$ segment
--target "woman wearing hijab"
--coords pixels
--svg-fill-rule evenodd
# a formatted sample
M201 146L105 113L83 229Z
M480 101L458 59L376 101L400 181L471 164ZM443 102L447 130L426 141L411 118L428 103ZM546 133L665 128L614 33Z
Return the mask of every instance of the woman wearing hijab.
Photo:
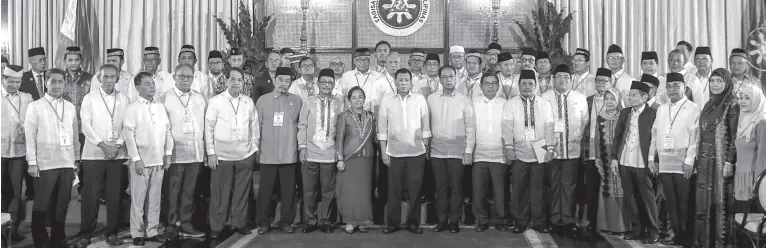
M766 167L766 100L761 90L753 86L744 85L738 93L738 101L740 108L739 124L737 128L737 133L735 142L737 154L737 160L735 170L734 179L735 213L741 213L746 211L751 207L746 203L753 191L753 186L756 178Z
M736 153L734 141L737 130L739 108L734 97L730 71L720 68L711 73L709 85L710 98L701 111L700 120L700 144L698 148L697 162L695 166L696 171L695 200L693 247L722 247L733 242L733 229L731 224L732 187L729 177L733 174L733 164L736 158Z
M363 110L365 99L365 93L360 87L356 86L349 90L347 97L352 107L340 114L337 122L336 137L338 168L336 179L336 194L340 215L347 224L344 230L347 234L351 234L358 230L364 233L368 232L367 225L372 224L371 181L373 162L373 148L372 144L376 126L374 116L371 112Z
M603 104L592 111L589 125L585 130L590 130L589 134L593 136L585 142L590 142L589 147L594 148L589 152L595 159L595 163L590 163L586 166L592 166L597 170L598 176L591 173L586 174L586 177L592 176L599 177L598 189L589 188L588 190L599 192L598 197L598 206L596 214L591 211L587 214L595 214L596 218L589 218L591 221L595 219L597 223L591 223L599 230L610 233L622 233L627 231L622 215L623 209L622 207L624 198L623 190L619 172L611 169L609 165L609 159L611 155L615 129L618 121L621 108L620 105L620 94L616 89L612 88L605 91L603 95ZM595 182L588 177L587 182Z

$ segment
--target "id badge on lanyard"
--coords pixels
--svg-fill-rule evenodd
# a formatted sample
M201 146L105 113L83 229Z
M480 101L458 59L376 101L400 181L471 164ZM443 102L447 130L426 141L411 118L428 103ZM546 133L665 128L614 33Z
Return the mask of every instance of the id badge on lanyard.
M183 121L182 128L182 130L184 134L189 134L194 132L194 123L192 118L187 113ZM238 124L234 124L237 125L238 127Z
M532 142L536 140L536 137L534 128L528 128L530 127L524 129L526 130L524 132L525 136L525 141L530 142Z
M239 122L237 117L236 119L235 117L234 124L234 125L232 129L232 139L235 141L240 141L244 140L244 136L242 126Z
M60 147L65 148L71 147L72 143L72 134L66 128L64 124L59 124L59 141Z
M278 127L279 127L283 126L284 122L284 112L276 112L274 113L273 122L273 126Z
M114 129L113 125L110 124L108 128L109 132L108 137L108 141L111 142L115 142L117 141L119 136L119 132L118 131Z
M666 136L663 141L663 150L665 153L670 154L674 153L675 145L674 138L670 136Z

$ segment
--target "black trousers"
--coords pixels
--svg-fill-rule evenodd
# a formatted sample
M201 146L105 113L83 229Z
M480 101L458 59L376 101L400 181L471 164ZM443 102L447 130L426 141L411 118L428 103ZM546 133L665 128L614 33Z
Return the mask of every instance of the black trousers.
M633 233L637 235L641 234L645 229L651 234L656 234L658 231L658 221L657 216L658 212L655 195L652 189L652 179L647 168L637 168L620 165L620 174L623 185L623 189L625 197L625 204L623 210L623 215L625 222L629 223Z
M585 202L585 218L589 223L589 225L595 229L597 225L598 207L600 196L600 190L602 177L599 173L594 160L588 160L583 163L584 178L583 187Z
M406 223L413 225L419 225L420 221L421 205L420 197L421 193L422 181L425 165L425 154L413 157L391 157L390 166L388 169L388 198L389 202L386 206L387 214L387 224L397 226L401 224L401 203L398 201L402 199L403 191L403 186L406 185L408 197L408 211Z
M436 207L436 211L439 223L459 223L462 217L463 189L463 167L461 159L453 159L434 158L430 159L434 182Z
M550 217L550 222L555 225L563 226L568 225L572 225L576 223L575 212L574 213L575 205L574 196L578 178L578 168L579 159L555 159L548 163L549 169L549 174L551 186Z
M330 205L335 197L335 191L337 167L335 163L318 163L309 161L301 166L303 190L303 208L306 219L306 224L312 225L323 224L330 224L331 209ZM321 193L321 205L317 208L317 200Z
M3 157L0 165L2 181L2 212L11 214L11 232L16 232L19 225L25 216L25 203L21 200L22 188L22 183L24 176L28 174L26 169L28 168L26 158L22 156L22 157L7 158Z
M103 191L106 202L107 224L105 231L107 235L118 233L118 225L122 212L122 201L123 193L121 190L124 176L123 163L127 160L83 160L82 165L83 177L81 181L84 181L81 193L82 199L81 213L82 219L80 229L81 238L90 239L95 231L100 205L100 201Z
M64 168L40 171L39 177L34 179L34 186L36 189L31 223L32 235L35 247L48 247L51 243L58 244L65 242L65 221L71 195L72 183L75 176L74 170L70 168ZM50 227L51 232L49 237L45 223L47 219L51 221Z
M472 208L479 225L494 224L507 224L506 213L506 196L505 192L507 165L502 163L482 162L474 162L472 174L473 182L473 192L474 200ZM493 199L492 210L492 214L488 213L490 197ZM490 215L492 219L490 224ZM491 191L495 194L490 194Z
M168 225L176 225L178 221L183 226L191 224L192 216L194 212L195 204L195 198L194 194L198 176L203 163L185 163L183 164L172 164L165 173L164 177L168 182L168 193L166 197L168 205L167 220Z
M388 173L389 167L383 163L381 153L386 151L381 149L378 143L374 143L375 155L374 162L375 160L373 171L371 193L373 205L373 222L376 224L384 224L385 220L386 204L388 200Z
M663 187L666 205L675 236L676 240L685 243L689 242L692 235L688 228L689 224L689 218L690 195L692 194L690 186L690 180L685 178L683 174L671 173L663 173L658 175Z
M534 227L539 228L547 227L547 222L544 213L544 201L545 190L543 185L543 181L545 177L545 163L525 162L518 160L513 162L511 169L512 176L511 185L512 183L511 210L515 226L525 228L531 221Z
M219 160L216 169L211 171L211 195L209 207L209 223L211 231L219 232L223 229L227 222L234 228L241 228L245 227L247 220L247 212L249 201L248 197L251 189L252 177L252 161L255 156L251 156L243 160L233 161L223 161Z
M276 182L279 181L280 202L281 200L280 213L280 224L292 224L295 218L295 202L296 164L260 164L260 186L258 194L258 200L257 213L258 219L257 224L263 226L267 226L271 224L270 212L272 207L270 199L275 191ZM252 176L252 171L247 174Z

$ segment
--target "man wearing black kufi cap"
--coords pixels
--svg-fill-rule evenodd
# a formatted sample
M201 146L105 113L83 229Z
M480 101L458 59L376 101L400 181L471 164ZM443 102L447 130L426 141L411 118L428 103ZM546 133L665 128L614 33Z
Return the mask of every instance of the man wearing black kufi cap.
M373 92L375 81L383 75L376 71L372 70L370 64L376 62L372 58L370 50L367 48L357 48L353 54L353 58L354 70L351 70L344 73L343 76L339 79L336 87L340 87L342 93L345 96L352 87L357 86L361 87L365 92L367 96L373 96L369 93ZM365 97L365 110L372 111L372 101L371 97Z
M424 72L419 81L415 82L413 80L413 87L412 91L420 94L427 98L429 96L433 93L438 91L442 89L440 82L439 73L439 69L441 65L439 55L435 53L429 53L425 55L425 59Z
M607 64L609 68L612 72L612 79L614 87L622 94L621 98L623 102L623 106L630 106L627 103L628 97L627 97L631 87L631 82L633 81L633 77L628 73L624 67L625 57L621 48L617 44L613 44L608 47L606 54L606 58Z
M31 70L24 72L21 85L19 91L31 94L34 100L38 100L39 98L43 97L46 91L45 88L45 80L43 74L47 67L47 61L45 49L41 47L36 47L28 50L28 57Z
M659 79L651 75L647 74L643 74L640 79L640 82L642 82L650 86L649 95L650 99L647 103L647 105L655 109L657 109L658 108L660 104L657 100L657 90L660 85L660 83Z
M656 89L656 94L650 94L650 99L648 105L652 106L654 102L660 103L660 104L668 101L665 88L665 82L666 80L664 76L659 74L658 71L659 62L657 53L654 51L644 51L641 55L640 65L642 70L643 74L649 75L658 79L659 85ZM638 79L640 79L640 75Z
M74 104L77 111L78 122L81 126L80 111L84 97L91 91L91 79L93 78L93 74L86 72L81 69L82 57L81 49L78 47L67 47L65 51L64 59L66 67L65 74L65 86L64 86L62 98ZM84 145L84 136L82 132L82 128L78 127L80 139L80 144Z
M511 182L513 194L511 194L511 212L514 219L513 233L521 233L525 231L530 219L533 227L536 231L546 233L550 231L545 216L545 191L543 183L545 176L545 164L551 161L553 157L555 139L553 127L554 123L553 112L550 104L535 94L537 89L535 72L531 70L522 70L520 75L519 86L520 95L507 101L502 114L502 128L501 132L504 140L504 153L507 161L511 166ZM536 156L536 149L547 150L542 160ZM535 147L540 141L547 145L540 147Z
M553 77L551 69L551 61L548 53L540 51L537 54L535 62L535 71L537 75L537 80L538 88L537 95L541 95L545 92L553 88Z
M673 240L662 242L665 244L687 246L694 231L688 229L688 209L690 200L690 179L694 172L694 164L697 154L697 147L700 142L699 138L700 108L697 104L687 99L684 93L684 76L678 73L669 73L667 77L667 86L669 102L662 104L657 111L657 117L651 132L652 144L648 153L649 168L654 176L659 178L665 198L665 204L674 234ZM704 210L710 207L703 207Z
M590 70L590 51L586 49L582 48L577 48L572 61L574 74L573 72L572 77L572 90L576 91L586 96L590 96L596 93L595 86L595 75L592 74Z
M258 156L257 161L260 166L260 186L257 199L262 199L258 202L257 213L258 234L264 234L270 231L270 215L271 203L270 199L275 191L275 187L279 187L281 203L280 215L280 229L285 233L294 233L294 228L290 225L295 219L295 210L294 206L296 171L295 165L299 162L297 137L299 116L303 101L297 96L288 92L288 88L291 82L291 69L287 67L278 67L275 76L275 90L260 97L256 105L261 130L260 145L260 151L254 156ZM279 177L279 186L275 183Z
M624 220L632 226L632 231L625 236L625 240L639 240L643 238L642 233L646 229L647 235L644 242L648 244L655 243L659 239L658 232L657 206L652 188L652 177L649 172L656 172L654 165L648 161L649 154L650 140L646 134L650 133L656 117L656 110L646 105L650 86L644 83L636 81L631 81L630 93L627 95L629 107L621 110L615 129L611 160L609 169L620 172L625 198Z
M580 145L584 127L589 123L586 96L570 89L571 79L570 68L565 64L559 64L554 70L554 81L551 90L544 92L540 97L551 105L555 122L554 129L555 137L554 158L548 165L551 191L550 214L550 222L565 234L573 234L576 229L575 200L575 187L578 181L578 173L580 157Z
M518 95L519 93L518 83L519 79L519 74L515 74L516 64L510 52L505 52L498 55L498 64L497 68L499 71L497 74L499 82L501 87L500 89L503 93L506 99L510 99Z
M701 86L702 91L700 95L701 97L700 99L696 99L699 106L704 106L709 99L709 80L712 74L712 66L713 60L710 47L701 46L696 48L693 62L698 71L694 75L699 79Z
M225 81L223 87L219 84L219 80L223 80L224 76L223 70L224 66L223 57L221 52L217 50L212 50L208 52L207 60L208 72L206 76L211 86L211 94L214 95L220 94L225 88Z
M732 74L732 80L735 91L739 91L741 84L746 83L744 84L752 85L760 89L763 89L763 86L760 81L749 72L750 65L749 64L749 58L745 50L740 48L736 48L731 51L729 59L729 67Z
M483 70L483 72L488 72L499 73L500 69L498 66L498 58L499 54L502 52L502 46L499 44L494 42L489 44L485 55L486 55L487 63Z
M308 97L300 112L298 131L299 158L301 162L300 169L302 176L304 210L306 226L302 229L302 233L309 233L319 229L325 233L331 232L330 206L335 194L336 155L335 128L329 128L336 126L339 114L343 112L344 100L342 96L332 94L335 87L334 71L330 69L324 69L319 72L318 93ZM317 208L317 197L321 192L321 205Z
M162 62L159 48L155 47L145 47L143 51L143 71L144 71L152 75L152 79L153 79L155 83L156 93L158 95L167 90L172 88L175 84L174 80L170 73L167 72L160 69L161 62Z

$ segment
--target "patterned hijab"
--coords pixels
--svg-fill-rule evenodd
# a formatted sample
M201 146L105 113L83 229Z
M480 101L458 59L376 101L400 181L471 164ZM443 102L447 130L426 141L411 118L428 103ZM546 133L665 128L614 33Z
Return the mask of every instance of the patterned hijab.
M735 97L732 92L733 88L731 73L727 69L719 68L714 70L711 74L711 78L717 76L722 78L726 85L723 91L718 94L714 94L710 89L709 91L710 99L704 106L701 112L701 116L710 116L716 119L720 118L723 114L729 102L731 102Z
M746 107L741 105L737 132L737 138L743 137L743 136L750 140L752 131L760 121L766 118L766 98L761 90L750 85L742 85L741 90L737 93L740 95L747 95L751 100L750 104L748 107L749 111L745 111L743 107Z

